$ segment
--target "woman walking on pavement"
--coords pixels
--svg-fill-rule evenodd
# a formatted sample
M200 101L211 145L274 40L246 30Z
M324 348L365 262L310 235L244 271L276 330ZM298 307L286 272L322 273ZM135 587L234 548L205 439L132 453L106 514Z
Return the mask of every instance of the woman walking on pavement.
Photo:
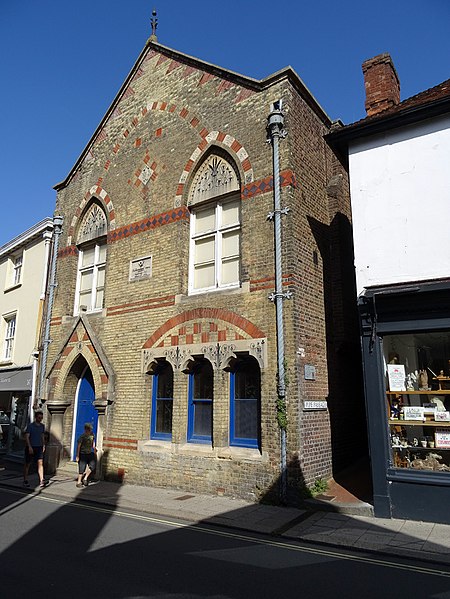
M84 426L84 433L77 439L77 447L76 460L78 464L79 473L76 485L79 488L88 485L88 477L96 468L96 457L97 449L95 443L95 437L93 433L93 428L91 423L86 423Z

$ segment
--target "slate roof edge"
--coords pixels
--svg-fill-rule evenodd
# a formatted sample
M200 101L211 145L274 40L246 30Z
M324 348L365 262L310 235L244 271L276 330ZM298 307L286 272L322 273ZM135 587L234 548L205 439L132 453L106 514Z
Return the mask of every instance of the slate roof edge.
M149 39L144 47L136 61L90 139L77 159L65 179L53 186L57 192L66 187L93 144L95 140L124 94L130 82L139 68L149 49L153 49L189 64L194 65L225 79L230 79L241 85L256 91L262 91L286 78L328 128L332 121L299 76L292 67L288 66L276 72L261 80L254 79L191 56L162 45Z

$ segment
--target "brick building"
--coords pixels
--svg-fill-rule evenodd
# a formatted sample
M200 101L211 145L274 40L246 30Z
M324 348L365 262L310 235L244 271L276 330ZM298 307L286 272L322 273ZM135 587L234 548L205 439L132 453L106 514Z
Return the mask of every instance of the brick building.
M267 215L273 208L272 148L265 139L270 104L282 98L288 136L280 144L281 201L290 211L282 225L282 284L293 296L283 303L287 382L287 456L289 497L296 498L304 485L333 475L364 442L365 431L362 395L359 391L357 321L353 312L354 289L347 175L323 138L332 122L291 67L259 81L228 71L160 45L152 35L89 143L64 181L57 185L56 213L65 218L57 266L58 287L53 308L46 403L50 416L53 445L61 447L61 459L73 459L74 441L84 421L93 421L102 455L102 473L107 477L190 490L260 498L276 490L280 472L280 407L277 401L276 309L267 296L274 288L274 232ZM349 361L352 374L338 366Z

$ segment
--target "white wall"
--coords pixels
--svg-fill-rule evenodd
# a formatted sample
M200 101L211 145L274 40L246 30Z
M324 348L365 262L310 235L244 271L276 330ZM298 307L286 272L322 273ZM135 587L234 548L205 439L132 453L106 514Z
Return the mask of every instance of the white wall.
M7 255L0 260L0 314L1 320L0 325L0 366L16 365L24 366L32 363L32 351L36 349L38 328L41 305L41 295L45 265L45 244L41 233L39 239L32 241L23 248L23 260L21 284L11 289L11 272L12 266ZM16 311L16 333L12 360L6 362L1 360L3 356L3 347L5 332L4 316Z
M362 293L365 287L450 277L450 116L432 119L421 124L407 127L352 143L349 149L350 182L355 252L355 264L358 295Z

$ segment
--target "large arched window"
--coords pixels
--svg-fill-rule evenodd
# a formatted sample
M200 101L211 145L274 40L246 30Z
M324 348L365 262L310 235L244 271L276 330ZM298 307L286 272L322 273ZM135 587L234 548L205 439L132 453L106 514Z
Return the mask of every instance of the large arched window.
M260 412L261 380L259 364L252 356L246 356L238 359L234 364L230 373L230 445L246 447L260 447Z
M172 433L173 397L173 369L169 362L163 360L158 364L153 377L152 404L151 427L151 438L167 440L171 439Z
M211 363L205 359L194 360L189 376L188 401L188 421L187 440L191 442L204 443L212 443L213 408L213 390L214 384L213 369Z
M77 237L77 246L79 251L78 272L76 290L74 313L100 311L104 305L105 272L106 262L106 245L107 219L103 209L94 201L87 211L81 223Z
M240 285L240 232L241 228L240 211L240 181L236 170L222 154L210 154L194 176L189 197L189 203L191 211L189 293L196 293L236 287Z

